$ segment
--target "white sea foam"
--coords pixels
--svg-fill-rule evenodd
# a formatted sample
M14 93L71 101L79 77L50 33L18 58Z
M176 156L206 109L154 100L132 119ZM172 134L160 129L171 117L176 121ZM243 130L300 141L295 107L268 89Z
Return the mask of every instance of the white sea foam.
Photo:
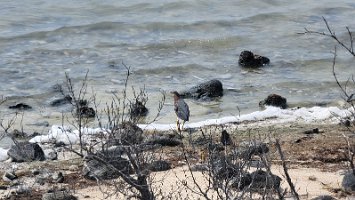
M3 161L7 160L9 157L7 154L8 149L6 149L0 148L0 162Z
M248 122L248 124L269 125L275 124L296 122L305 123L314 123L319 122L334 123L338 123L340 119L350 115L351 114L349 110L341 109L334 107L315 107L309 108L287 109L282 109L275 107L266 107L266 109L262 111L257 111L249 114L238 116L231 116L197 122L188 122L185 124L185 128L196 128L211 125L217 125L229 123L237 123L242 124ZM64 127L54 124L48 134L34 137L29 141L35 143L62 142L66 144L75 144L79 142L79 131L71 129L70 127ZM170 124L161 124L154 123L150 124L138 124L139 127L145 130L166 130L175 129L176 125L174 123ZM106 130L98 128L83 128L82 131L84 141L89 141L90 136L100 133L107 133Z
M188 123L185 124L185 128L196 128L209 125L216 125L230 123L234 123L253 122L261 124L265 124L269 125L277 123L281 123L300 122L306 123L319 122L326 121L330 123L335 123L339 122L339 119L348 116L351 112L348 110L340 109L336 107L314 107L310 108L288 109L281 109L276 107L268 106L265 110L261 111L257 111L249 114L238 116L232 116L224 117L216 119L209 119L204 121ZM174 124L157 124L153 123L148 125L144 124L138 125L143 129L154 130L166 130L173 129L177 126Z
M74 130L71 128L67 126L53 125L49 131L48 135L43 135L37 136L29 140L31 141L28 142L35 143L58 143L62 142L66 144L77 144L79 141L79 130ZM99 133L106 132L105 130L98 128L82 128L81 131L83 138L81 138L85 141L89 141L91 135L94 135Z

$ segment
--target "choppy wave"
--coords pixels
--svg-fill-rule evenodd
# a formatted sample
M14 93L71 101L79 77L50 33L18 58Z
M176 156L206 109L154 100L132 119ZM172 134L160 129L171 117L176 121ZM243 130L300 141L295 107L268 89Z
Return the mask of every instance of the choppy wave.
M107 91L122 91L125 68L116 63L124 63L131 67L132 79L129 83L136 88L145 87L150 98L147 103L150 110L147 122L153 115L156 103L161 90L182 90L211 79L217 78L222 82L225 90L224 96L211 107L193 100L187 100L192 112L192 119L195 123L212 118L218 119L231 113L238 113L239 108L244 114L259 110L258 102L274 92L285 97L290 107L321 105L326 106L340 105L334 102L341 100L341 94L331 73L333 41L328 38L297 34L306 28L318 31L326 31L322 16L328 19L340 39L347 39L346 26L353 27L354 5L350 0L317 2L303 0L295 2L269 1L163 1L155 1L147 2L139 0L90 3L86 1L80 0L74 5L71 1L63 0L59 7L57 2L50 0L45 4L36 5L30 2L8 2L7 9L0 10L2 33L0 39L0 71L1 95L16 97L16 101L32 104L35 109L30 113L33 120L43 120L43 116L35 112L50 99L48 91L52 85L63 82L65 72L69 73L77 85L89 69L90 87L95 88L97 98L107 97ZM238 55L243 50L251 50L255 53L269 57L272 64L259 69L246 69L238 66ZM345 84L353 70L353 60L349 59L347 54L339 50L336 73L339 77L340 83ZM175 117L171 107L163 108L161 122L172 122ZM57 108L47 108L50 117L58 112ZM1 113L8 110L5 106L0 108ZM167 101L172 101L171 97L167 97ZM115 63L113 68L109 63Z

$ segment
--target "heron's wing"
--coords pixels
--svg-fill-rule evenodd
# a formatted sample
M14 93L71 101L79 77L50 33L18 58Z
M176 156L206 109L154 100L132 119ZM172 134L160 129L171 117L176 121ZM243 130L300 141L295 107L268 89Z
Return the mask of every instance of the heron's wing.
M185 121L189 121L189 117L190 113L189 108L185 101L184 102L181 98L177 103L175 107L175 111L178 117L183 120Z

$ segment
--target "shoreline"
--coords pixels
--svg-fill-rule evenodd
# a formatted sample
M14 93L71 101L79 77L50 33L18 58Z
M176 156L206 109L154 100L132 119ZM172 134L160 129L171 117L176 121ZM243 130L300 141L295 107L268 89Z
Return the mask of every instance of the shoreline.
M347 134L348 128L338 124L301 123L296 122L292 123L284 123L265 126L266 123L257 125L252 123L240 124L236 125L232 124L222 126L205 126L200 129L207 134L213 134L219 132L213 136L216 141L222 129L230 131L234 142L241 143L249 139L256 139L261 140L271 145L270 158L272 162L272 166L277 168L271 171L283 178L282 186L285 186L285 180L280 169L280 160L273 144L274 139L279 138L281 142L281 146L285 155L288 168L292 178L299 190L302 199L309 199L321 195L329 195L337 197L339 199L344 199L344 195L340 188L342 176L341 173L346 171L347 165L341 156L344 145L341 133ZM2 162L1 174L15 165L20 172L25 175L19 177L20 180L30 180L34 178L31 171L45 165L47 169L55 171L62 170L65 177L69 177L73 176L78 178L78 182L82 183L80 186L76 185L75 194L79 197L87 199L99 199L102 194L95 182L90 181L81 176L81 172L82 160L76 155L67 151L63 151L58 153L58 160L54 161L38 161L27 163L16 163ZM183 161L172 161L173 170L165 172L156 172L163 174L169 174L170 179L165 179L171 183L175 183L173 177L182 177L186 175L180 173L176 174L170 172L186 167ZM61 184L50 184L36 189L43 192L47 189L53 187L68 187L76 182ZM172 148L167 148L164 152L164 156L171 159L180 154ZM8 194L11 190L0 190L0 198L4 198ZM305 132L318 128L319 133L306 134ZM193 140L200 135L199 130L192 134ZM164 190L170 191L171 185L165 183ZM186 141L189 135L186 131L184 137ZM170 135L172 131L160 131ZM198 150L192 153L198 158ZM145 130L148 135L149 130ZM333 152L328 150L333 148ZM303 185L307 186L305 189Z

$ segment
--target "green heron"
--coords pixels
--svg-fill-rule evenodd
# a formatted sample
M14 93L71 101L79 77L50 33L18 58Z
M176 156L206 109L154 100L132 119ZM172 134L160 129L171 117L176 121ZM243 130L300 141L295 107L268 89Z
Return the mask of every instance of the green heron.
M177 116L177 120L176 124L177 126L177 130L179 131L183 128L186 121L190 121L189 120L190 113L189 108L186 102L181 98L179 93L176 91L174 91L170 93L172 93L174 98L174 109ZM180 124L179 119L183 120L182 125L180 130Z

